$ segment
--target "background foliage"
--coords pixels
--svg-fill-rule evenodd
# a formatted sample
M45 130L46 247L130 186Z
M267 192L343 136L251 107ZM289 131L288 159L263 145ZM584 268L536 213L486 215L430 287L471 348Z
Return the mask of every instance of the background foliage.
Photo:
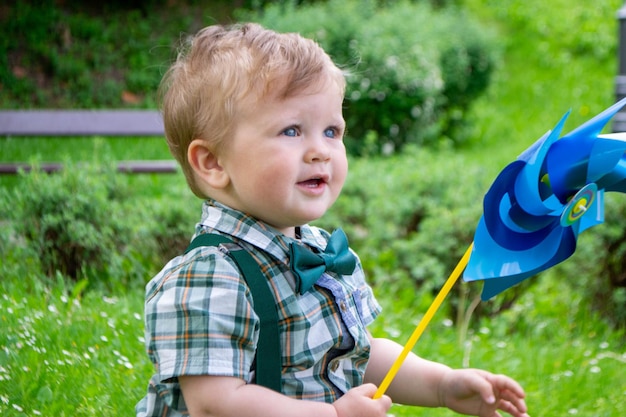
M486 88L495 62L496 43L487 30L459 8L434 9L426 2L394 1L382 6L375 0L349 1L332 0L301 5L291 1L254 5L254 9L239 9L234 13L238 20L255 20L281 31L298 31L320 42L334 59L350 72L345 113L349 136L346 141L349 152L356 155L388 153L401 150L405 143L427 144L445 140L460 142L467 139L462 130L466 123L465 115L471 104ZM53 1L35 2L19 0L0 21L0 57L0 84L5 92L0 106L24 108L38 107L77 108L135 107L154 107L154 95L165 67L175 56L179 41L215 20L196 4L164 3L159 10L146 20L150 7L134 8L120 4L105 4L101 9L73 1L61 9ZM177 27L165 22L178 21ZM154 31L155 25L163 30Z
M192 33L217 18L226 20L231 7L227 2L215 2L217 6L211 7L212 15L206 15L199 3L153 0L145 2L137 0L94 3L72 0L66 2L18 0L4 6L0 12L0 84L4 93L0 97L0 106L7 108L89 108L155 107L153 95L164 69L175 55L174 48L182 32Z
M143 394L152 369L143 348L143 284L171 257L185 248L201 203L187 191L182 175L123 176L111 173L111 160L167 157L163 139L1 138L0 160L65 160L68 169L59 175L34 174L0 179L0 386L0 412L4 415L127 415ZM490 182L506 163L554 125L565 111L572 109L566 132L613 103L616 48L615 12L622 4L615 0L588 2L525 0L468 0L434 2L433 15L446 12L466 16L497 33L491 83L464 113L463 140L437 139L427 148L409 145L396 155L378 157L370 138L368 157L351 157L351 173L343 195L319 224L327 228L344 227L361 258L385 312L371 331L404 342L470 241L481 210L480 201ZM479 286L459 283L416 348L418 354L456 366L475 366L509 374L522 381L527 391L531 415L621 416L626 413L623 388L625 303L623 281L626 220L623 194L608 198L605 223L582 234L576 254L561 265L471 311ZM234 17L219 3L152 1L142 8L131 1L85 7L81 2L65 1L62 9L53 2L18 2L32 33L16 32L0 37L0 44L9 49L0 98L3 107L74 106L94 107L99 93L109 96L108 106L152 106L151 95L130 87L125 74L161 73L179 37L215 19L227 21ZM58 54L71 67L88 52L94 64L60 81L38 59L18 61L16 41L31 36L37 39L39 56ZM73 25L96 28L88 36L73 38L72 48L62 48L63 29L71 20ZM453 416L451 412L395 406L390 413L397 416ZM51 229L67 243L50 247L41 237ZM0 7L0 32L16 26L6 25L7 7ZM394 7L427 7L421 3L379 2ZM87 256L75 257L66 247L82 247ZM344 25L359 25L358 17L349 16ZM262 3L242 2L260 12ZM387 134L384 130L373 135L374 140ZM83 79L83 89L71 83ZM25 89L13 96L13 87ZM77 167L71 161L90 162ZM334 18L337 29L344 22ZM270 11L257 20L269 19Z

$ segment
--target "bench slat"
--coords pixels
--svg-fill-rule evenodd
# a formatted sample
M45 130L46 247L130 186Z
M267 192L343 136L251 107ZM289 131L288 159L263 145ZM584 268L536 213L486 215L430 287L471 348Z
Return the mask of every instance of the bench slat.
M160 113L155 110L1 110L0 115L0 135L9 136L94 136L98 135L107 136L164 136L163 122Z

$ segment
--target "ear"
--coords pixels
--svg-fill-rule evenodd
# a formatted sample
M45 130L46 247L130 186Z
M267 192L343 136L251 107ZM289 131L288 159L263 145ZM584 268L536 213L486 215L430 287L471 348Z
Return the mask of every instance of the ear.
M221 166L217 156L210 148L205 140L199 139L195 139L189 144L187 155L189 163L199 180L203 181L211 187L215 189L221 189L226 187L230 182L229 176L225 169Z

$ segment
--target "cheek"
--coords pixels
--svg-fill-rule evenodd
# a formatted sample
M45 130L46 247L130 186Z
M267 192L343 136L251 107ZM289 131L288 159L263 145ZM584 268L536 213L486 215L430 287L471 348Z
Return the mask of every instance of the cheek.
M342 186L343 186L347 177L348 171L348 163L346 158L345 157L341 159L340 159L335 167L336 179L338 184Z
M294 183L294 170L289 166L289 161L284 158L278 158L269 156L261 163L256 163L253 169L250 165L247 169L249 174L247 177L247 181L251 189L250 191L256 194L260 194L278 196L285 192L287 185Z

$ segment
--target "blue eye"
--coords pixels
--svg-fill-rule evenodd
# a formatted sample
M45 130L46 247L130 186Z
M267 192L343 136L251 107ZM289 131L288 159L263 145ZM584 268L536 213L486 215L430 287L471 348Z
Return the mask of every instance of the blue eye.
M324 131L324 135L329 138L335 138L336 134L337 134L336 130L332 128L329 128Z
M294 127L289 127L282 132L283 135L291 137L295 137L298 136L298 130Z

